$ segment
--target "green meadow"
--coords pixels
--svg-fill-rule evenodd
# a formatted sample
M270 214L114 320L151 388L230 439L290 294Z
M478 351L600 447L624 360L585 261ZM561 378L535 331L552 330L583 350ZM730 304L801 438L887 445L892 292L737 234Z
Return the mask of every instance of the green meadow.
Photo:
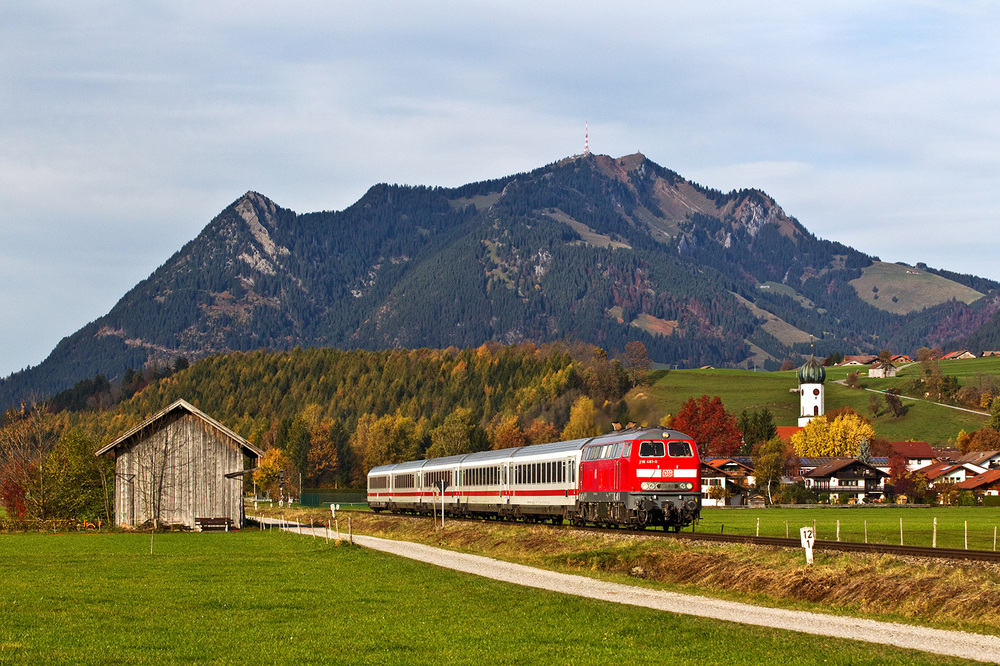
M815 526L817 539L835 541L839 532L840 540L899 545L901 526L903 545L931 547L934 543L935 518L937 522L937 546L943 548L965 548L968 533L968 549L993 550L995 530L1000 526L1000 507L927 507L877 506L852 508L795 508L733 509L706 508L702 510L702 518L694 531L701 532L735 534L747 536L758 534L758 523L760 536L798 538L800 527Z
M652 383L631 391L628 399L631 410L643 420L654 422L664 414L676 414L687 399L703 395L720 396L728 412L738 415L744 410L769 409L778 426L797 426L799 403L798 395L789 391L798 387L797 371L759 373L746 370L710 369L706 370L662 370L651 373ZM837 382L846 378L856 367L827 368L826 391L826 411L849 406L867 417L871 392L865 389L883 391L889 388L904 388L903 403L908 409L899 419L887 412L873 419L877 435L893 441L917 440L926 441L936 446L945 446L954 441L960 431L972 432L987 424L988 415L971 413L907 396L904 387L921 371L918 363L901 368L897 377L888 379L870 379L863 375L860 389L853 389ZM943 373L956 376L962 384L972 381L980 374L1000 376L1000 357L957 361L941 361L940 366Z
M0 559L4 572L4 602L0 607L0 663L141 664L145 663L522 664L552 663L581 664L635 663L640 664L771 664L779 662L862 664L922 664L967 663L918 652L663 613L524 588L483 579L363 549L286 533L249 531L225 533L169 533L156 535L151 555L149 534L17 534L0 536Z

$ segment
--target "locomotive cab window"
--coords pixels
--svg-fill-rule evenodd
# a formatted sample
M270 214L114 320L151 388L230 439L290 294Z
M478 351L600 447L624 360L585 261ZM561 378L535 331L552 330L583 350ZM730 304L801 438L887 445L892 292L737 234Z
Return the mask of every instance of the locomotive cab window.
M664 457L665 453L665 444L661 441L644 441L640 443L639 450L639 456L645 458L657 458Z
M693 455L690 442L684 441L668 441L668 452L670 457L690 457Z

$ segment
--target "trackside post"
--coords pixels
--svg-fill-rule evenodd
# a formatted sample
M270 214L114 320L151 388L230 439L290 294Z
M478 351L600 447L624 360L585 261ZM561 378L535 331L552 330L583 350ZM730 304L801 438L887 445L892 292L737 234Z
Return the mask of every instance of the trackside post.
M812 565L814 562L813 551L813 547L815 540L815 534L813 528L807 527L802 527L800 530L800 536L802 545L805 550L807 564Z

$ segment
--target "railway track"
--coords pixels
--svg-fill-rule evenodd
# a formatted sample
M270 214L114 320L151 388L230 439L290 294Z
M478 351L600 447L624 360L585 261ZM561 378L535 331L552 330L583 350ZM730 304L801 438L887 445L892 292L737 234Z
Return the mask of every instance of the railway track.
M862 552L876 554L889 554L921 557L1000 562L1000 552L949 548L941 548L841 541L816 540L813 547L817 550L823 550L845 552ZM749 536L691 532L669 533L648 532L660 536L712 542L745 543L790 548L801 548L800 540L791 538Z

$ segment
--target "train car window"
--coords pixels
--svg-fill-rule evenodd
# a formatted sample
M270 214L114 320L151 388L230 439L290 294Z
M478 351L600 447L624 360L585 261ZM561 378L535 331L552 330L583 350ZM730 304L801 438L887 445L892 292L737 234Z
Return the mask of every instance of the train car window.
M546 476L545 483L551 483L553 479L553 463L548 461L545 465L545 472Z
M655 457L663 457L665 454L665 449L663 441L644 441L640 443L639 456L648 458Z
M618 443L614 445L614 450L611 457L614 458L620 458L622 454L623 447L623 443Z
M632 442L626 442L623 447L622 457L627 458L631 457Z

